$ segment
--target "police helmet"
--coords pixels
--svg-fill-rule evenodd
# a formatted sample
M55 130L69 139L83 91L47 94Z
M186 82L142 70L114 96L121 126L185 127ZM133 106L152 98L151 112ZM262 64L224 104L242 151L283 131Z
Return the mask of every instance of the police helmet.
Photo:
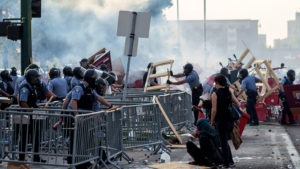
M34 69L28 69L25 74L25 77L26 81L32 85L36 85L40 84L40 75L38 71Z
M188 63L184 65L183 70L184 68L184 73L186 76L190 74L193 70L193 65L190 63Z
M94 88L95 88L96 84L96 81L98 77L98 75L96 71L92 69L90 69L86 71L84 75L84 81L86 81L88 83L89 87Z
M227 68L223 67L222 69L221 67L220 74L221 74L225 76L228 76L229 74L229 72Z
M26 68L29 69L34 69L38 70L39 68L39 66L35 64L31 64Z
M246 77L248 76L248 70L246 69L241 69L238 74L238 78L242 80Z
M289 71L288 69L287 76L288 78L292 83L295 79L295 71L291 69Z
M105 90L108 83L107 82L107 81L102 78L98 78L95 83L96 87L95 88L96 91L99 95L104 96L105 94Z
M1 71L0 75L2 80L5 81L10 82L8 81L12 81L12 79L8 71L9 70L4 70L2 71Z
M83 79L85 71L85 69L81 67L75 67L73 70L73 75L78 79Z
M100 70L104 71L108 71L108 68L106 64L101 64L99 68L100 68Z
M17 76L17 68L16 67L12 67L10 73L12 76Z
M66 66L63 68L63 72L64 76L73 76L73 72L71 67L70 66Z
M115 83L116 81L116 75L112 72L103 72L102 76L101 77L107 81L109 85L111 85Z
M49 72L49 75L50 79L54 79L55 78L60 77L60 69L56 68L51 68Z

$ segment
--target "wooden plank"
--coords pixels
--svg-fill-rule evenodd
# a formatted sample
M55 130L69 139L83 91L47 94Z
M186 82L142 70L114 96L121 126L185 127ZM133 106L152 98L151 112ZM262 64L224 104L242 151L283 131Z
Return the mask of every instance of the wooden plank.
M259 77L260 77L260 79L263 83L269 92L270 89L271 91L271 89L265 78L263 76L261 72L258 68L259 67L255 67L254 69Z
M149 77L153 69L153 64L151 64L150 69L149 67L148 72L145 84L144 85L144 92L147 92L147 87L149 79Z
M238 60L235 64L234 67L236 67L241 64L242 60L244 60L245 56L246 57L250 50L247 48Z
M169 88L169 85L165 85L167 84L163 85L160 85L156 86L146 87L146 91L150 91L164 89Z
M157 97L155 96L154 95L154 99L157 104L158 104L159 108L161 111L169 126L175 135L178 140L179 140L180 144L183 144L183 142L180 136L177 132L175 128L169 118L162 106Z
M164 61L153 63L153 67L155 67L169 64L173 64L174 62L174 60L166 60L168 61Z
M256 57L252 57L251 59L244 68L247 69L251 66L256 59L254 58Z
M167 162L169 163L164 163L156 164L148 165L148 167L155 169L210 169L211 167L202 166L187 164L189 163L175 162Z
M265 63L265 64L269 72L272 76L277 84L279 84L280 83L278 78L276 74L274 72L270 65L266 60Z
M12 100L7 97L0 97L0 103L5 103L9 104L13 103L13 100Z
M152 74L148 77L151 78L155 78L162 77L169 76L169 72L165 72L163 73L156 74Z

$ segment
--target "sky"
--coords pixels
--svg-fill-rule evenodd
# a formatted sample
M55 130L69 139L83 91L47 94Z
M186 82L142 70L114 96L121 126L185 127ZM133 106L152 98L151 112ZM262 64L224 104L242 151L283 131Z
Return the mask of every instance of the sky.
M296 12L300 12L300 0L206 0L206 16L207 20L215 20L238 19L249 19L258 20L260 26L258 30L260 34L267 34L267 46L273 46L273 39L284 39L287 35L287 20L294 20ZM202 20L204 16L204 0L179 0L179 20ZM166 16L168 20L173 20L177 19L177 0L172 0L173 6L164 11Z

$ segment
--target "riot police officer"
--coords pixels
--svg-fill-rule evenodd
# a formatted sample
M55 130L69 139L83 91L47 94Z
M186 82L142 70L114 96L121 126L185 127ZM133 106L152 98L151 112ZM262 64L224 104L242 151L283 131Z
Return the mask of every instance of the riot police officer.
M84 68L80 67L75 67L73 70L73 76L71 80L71 90L76 86L80 84L81 82L82 84L83 77L86 70Z
M293 85L293 83L295 79L295 71L291 69L289 69L285 77L282 79L281 84L279 95L282 101L283 106L282 115L281 119L280 124L284 125L289 124L294 124L296 123L294 119L291 111L290 110L288 102L286 96L284 92L283 86ZM286 115L287 115L289 119L289 123L286 122Z
M22 83L20 87L19 96L19 104L21 107L30 108L38 108L37 102L38 98L38 94L40 89L41 88L37 87L41 85L40 75L38 71L34 69L28 69L25 75L25 79ZM19 125L19 127L17 127L17 130L21 130L21 137L19 146L19 150L20 152L24 152L26 151L26 147L27 133L31 135L32 140L33 148L34 153L39 153L40 149L40 138L41 132L40 130L42 125L41 124L41 120L33 119L30 116L29 131L27 132L27 127L23 125ZM34 154L33 157L33 161L36 162L46 162L46 160L41 159L41 158L38 154ZM19 159L23 161L25 160L25 154L21 153L19 155Z
M12 79L7 70L3 70L2 72L1 70L0 77L1 77L0 84L0 96L2 96L9 97L13 95L14 91L13 87L11 85ZM8 107L11 104L3 103L2 102L1 107L2 110Z
M10 73L10 75L12 79L11 85L14 89L17 79L18 79L17 72L17 68L16 67L12 67Z
M92 110L93 108L93 103L97 101L97 97L93 91L95 89L96 85L96 81L98 77L98 75L96 71L92 69L89 69L84 73L83 82L73 88L71 94L71 99L68 108L74 110ZM73 153L74 136L74 132L70 130L70 149L69 154ZM92 164L88 162L80 165L76 166L76 168L87 168ZM67 157L67 161L70 165L72 163L72 159L71 157ZM77 111L74 115L75 115L79 114L78 113ZM71 125L71 124L72 123L68 124Z
M253 126L258 126L259 124L258 118L255 106L256 105L258 93L257 92L256 81L260 80L253 76L250 76L247 69L242 69L239 71L238 78L242 81L241 85L241 89L237 95L238 97L244 90L247 96L246 110L247 112L250 116L250 125Z
M49 72L50 81L49 81L47 86L49 91L53 92L54 93L56 97L55 100L62 100L66 97L68 89L67 82L65 79L61 78L60 74L60 70L57 68L51 68Z
M71 80L73 76L73 71L71 67L67 66L66 65L63 69L64 80L65 79L66 80L68 87L68 93L71 89Z
M200 79L198 74L194 69L193 71L193 66L191 63L187 63L183 68L184 69L183 73L177 74L175 75L174 76L172 71L170 72L172 76L176 78L183 77L187 77L183 80L177 82L173 82L169 80L167 80L168 85L169 84L176 85L180 85L186 83L188 83L190 87L192 94L192 105L194 106L198 106L200 99L200 95L201 97L203 90L201 82L200 84ZM198 119L198 110L194 110L194 123L196 126L196 122Z

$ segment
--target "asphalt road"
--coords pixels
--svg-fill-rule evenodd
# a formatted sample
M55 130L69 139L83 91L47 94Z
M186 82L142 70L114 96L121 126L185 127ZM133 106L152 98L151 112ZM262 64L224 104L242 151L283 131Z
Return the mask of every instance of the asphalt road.
M233 146L231 145L232 152L237 169L300 169L300 158L299 154L300 144L300 126L281 126L277 124L271 125L247 126L242 136L243 142L241 146L238 150L234 150ZM152 150L147 149L148 147L131 150L125 152L134 160L130 165L126 160L118 161L118 166L127 169L135 168L142 169L150 169L149 165L159 163L161 154L151 155ZM186 163L193 160L191 158L187 153L185 148L177 148L171 150L171 162ZM61 167L31 165L32 169L58 169ZM7 163L0 164L0 169L6 168ZM202 168L199 166L195 166L195 168ZM113 168L110 164L109 168ZM172 169L172 167L168 167L168 169ZM179 168L184 169L184 167Z

